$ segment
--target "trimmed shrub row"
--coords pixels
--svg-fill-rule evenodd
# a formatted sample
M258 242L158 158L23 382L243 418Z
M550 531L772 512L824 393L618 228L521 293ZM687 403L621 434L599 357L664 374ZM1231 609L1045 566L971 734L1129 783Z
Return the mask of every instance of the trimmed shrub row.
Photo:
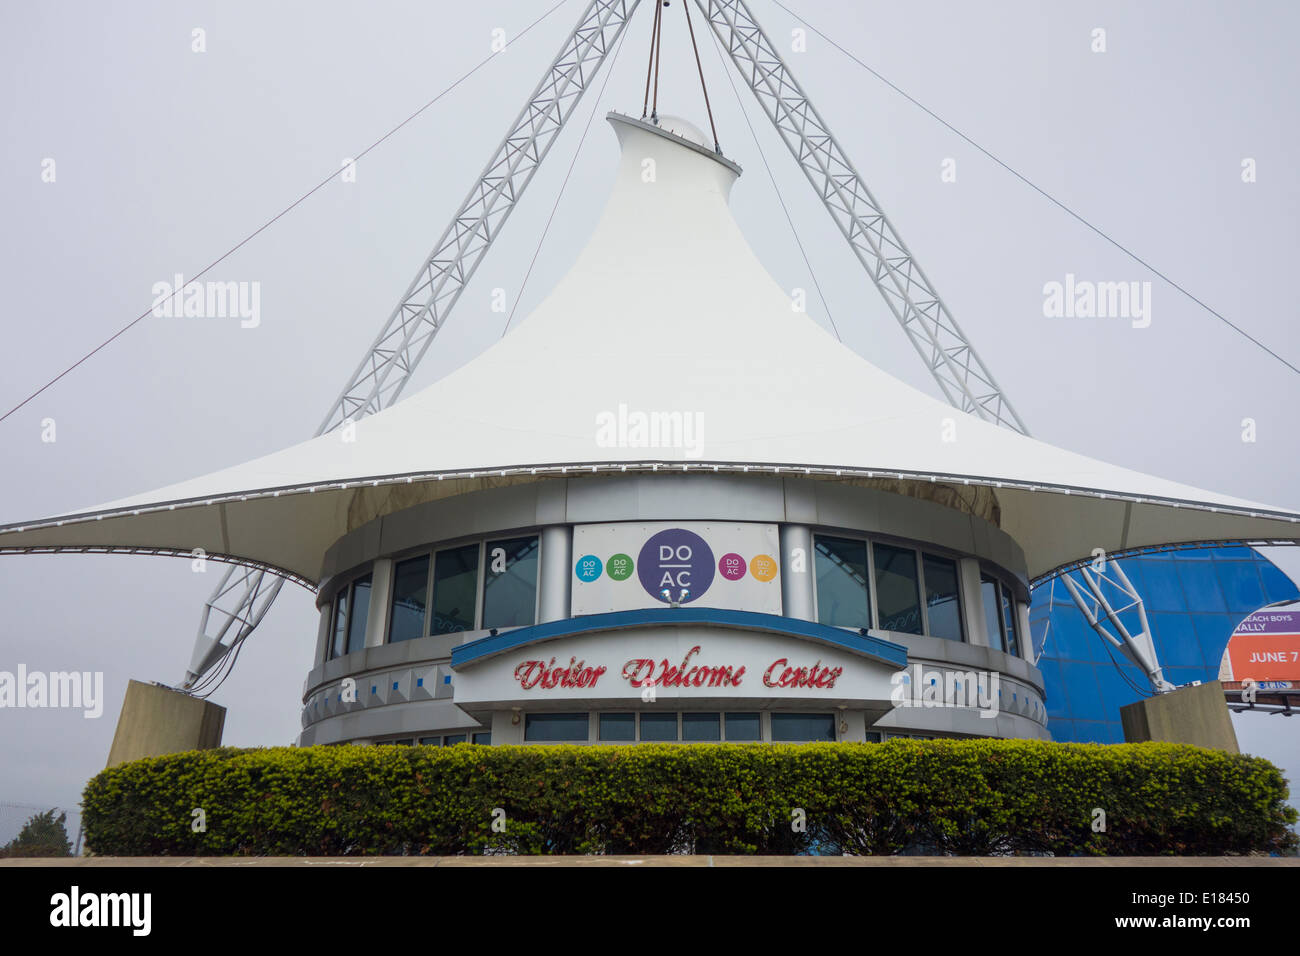
M1275 766L1260 758L1173 744L1089 745L985 739L889 742L882 744L729 745L364 747L356 746L197 751L123 764L101 772L86 786L82 810L88 848L100 855L236 855L705 853L998 854L1236 854L1289 851L1297 843L1285 780Z

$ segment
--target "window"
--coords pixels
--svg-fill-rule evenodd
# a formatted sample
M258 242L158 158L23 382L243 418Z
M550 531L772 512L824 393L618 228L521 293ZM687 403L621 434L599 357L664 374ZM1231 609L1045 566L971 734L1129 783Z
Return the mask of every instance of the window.
M487 542L485 557L483 609L483 628L526 626L536 623L537 582L538 572L538 536Z
M683 713L682 718L682 740L688 742L715 741L721 740L720 714L716 713Z
M330 660L344 654L347 629L348 603L349 588L344 587L336 594L333 607L331 629L331 639L329 653Z
M599 737L600 741L623 742L631 742L636 740L636 732L635 713L600 713L599 718Z
M1002 628L1002 617L1000 611L999 585L996 580L986 575L981 575L981 599L983 607L988 641L990 646L999 650L1005 650L1006 646L1004 634Z
M525 714L525 742L586 742L589 737L589 717L587 713L549 713L545 714Z
M394 580L392 602L390 607L389 642L396 643L421 637L423 633L428 584L429 557L421 556L397 563L394 569Z
M817 535L814 540L818 619L819 623L834 626L865 628L870 627L870 609L866 545L865 541Z
M981 595L990 646L1014 656L1019 656L1019 644L1021 637L1019 633L1019 622L1013 592L1008 586L987 575L981 575Z
M641 713L640 718L640 738L641 742L654 741L676 741L678 737L678 718L676 713Z
M965 640L958 561L887 543L815 534L814 541L817 622L831 626L860 628L877 627L883 630L912 634L926 634L960 642Z
M761 739L760 715L756 712L754 713L726 713L725 718L725 726L726 740L732 742L757 741Z
M873 547L875 566L877 607L880 629L915 634L923 633L918 586L917 555L913 550L876 543Z
M834 714L783 713L773 712L771 718L772 741L780 742L836 741Z
M434 561L433 610L430 621L430 633L436 635L472 630L475 626L478 582L479 544L475 543L437 552Z
M393 643L429 636L452 635L479 629L526 626L536 624L539 542L538 535L473 542L442 548L395 564L387 641ZM363 598L369 606L370 577L352 599L354 604ZM356 639L364 646L364 620Z
M1013 656L1019 656L1019 645L1018 624L1014 599L1009 589L1004 584L1000 587L1002 598L1002 610L1006 641L1006 651Z
M597 712L595 716L597 741L601 743L667 743L760 742L764 740L759 712ZM795 742L836 741L839 716L834 713L777 712L771 715L770 741L775 742ZM524 741L530 743L586 743L589 739L590 715L585 713L535 714L524 716ZM465 740L464 734L423 738L419 742L437 745L441 739L447 745ZM490 733L471 735L474 743L490 743ZM868 740L880 740L880 735L868 733Z
M960 642L963 638L957 562L924 553L923 558L923 573L926 593L927 633L933 636Z
M363 649L365 644L365 633L370 601L372 578L368 573L351 584L350 619L348 624L346 653L350 654Z
M452 746L457 743L466 743L466 734L435 735L419 738L419 744L429 746ZM491 745L491 731L485 732L476 732L470 735L470 738L475 745Z
M326 651L327 660L364 649L366 624L369 610L371 584L371 575L367 574L344 586L336 593L331 610L329 642Z

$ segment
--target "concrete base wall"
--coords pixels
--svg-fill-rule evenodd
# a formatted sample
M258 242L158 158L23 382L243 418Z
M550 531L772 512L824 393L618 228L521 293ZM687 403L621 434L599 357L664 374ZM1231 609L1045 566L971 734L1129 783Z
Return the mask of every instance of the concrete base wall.
M1160 741L1184 743L1236 753L1239 749L1221 683L1214 681L1195 686L1190 686L1122 707L1120 711L1125 740L1129 742Z
M108 767L131 760L199 749L212 749L220 746L226 709L213 703L167 688L131 680L128 686L108 760Z

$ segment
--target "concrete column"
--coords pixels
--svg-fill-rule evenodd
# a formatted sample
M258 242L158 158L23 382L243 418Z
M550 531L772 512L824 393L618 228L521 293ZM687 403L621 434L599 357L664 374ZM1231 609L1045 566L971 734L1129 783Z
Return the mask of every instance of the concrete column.
M978 560L973 558L959 558L958 565L961 593L963 621L968 642L974 646L989 647L990 643L986 632L984 611L982 603L980 570Z
M375 560L372 571L372 581L370 601L367 617L364 646L368 648L381 646L385 643L387 630L394 562L387 558Z
M572 577L572 528L568 525L552 525L542 529L540 539L539 593L539 624L571 617L570 600Z
M1189 744L1239 753L1238 743L1224 696L1222 684L1217 680L1194 686L1189 685L1167 693L1133 703L1119 709L1126 742L1161 741Z
M166 687L130 680L109 754L107 766L111 767L126 761L200 749L212 749L220 746L226 709L211 702Z
M782 524L779 530L783 616L810 621L815 620L814 587L814 560L811 531L806 525Z

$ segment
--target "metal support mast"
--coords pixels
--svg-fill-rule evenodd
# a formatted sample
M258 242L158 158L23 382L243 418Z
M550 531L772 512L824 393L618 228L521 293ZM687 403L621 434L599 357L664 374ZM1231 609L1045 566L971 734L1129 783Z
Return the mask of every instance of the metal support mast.
M863 181L743 0L694 0L776 129L940 386L950 405L1026 435L1028 431Z
M949 401L959 409L1024 435L1027 429L773 45L743 0L694 0ZM318 435L385 408L396 400L501 227L636 8L640 0L593 0L518 119L323 421ZM227 573L205 609L186 687L190 687L257 627L283 582L265 583L263 571L239 567ZM1101 634L1145 669L1158 689L1163 685L1139 596L1124 577L1125 588L1144 623L1138 638L1117 624L1125 640L1117 642L1099 623L1097 612L1112 610L1103 596L1089 617ZM1067 576L1066 584L1079 601L1082 597Z
M1094 567L1082 566L1077 571L1087 591L1086 595L1068 572L1061 575L1061 580L1075 604L1084 615L1090 625L1105 642L1119 651L1144 672L1157 695L1175 689L1163 676L1142 599L1118 562L1112 559ZM1136 634L1121 620L1120 614L1130 611L1136 613L1138 628ZM1107 592L1116 593L1126 602L1117 608ZM1119 634L1117 638L1107 626L1107 622Z
M461 294L639 4L640 0L592 0L503 140L324 419L316 434L321 435L387 407L396 401ZM277 595L284 580L254 568L239 566L227 570L203 610L194 652L182 687L190 689L257 627Z
M1027 435L1027 429L893 226L743 0L694 0L732 60L908 336L951 404L983 419ZM1106 579L1129 600L1121 610L1134 610L1141 621L1141 632L1133 635L1120 621L1117 613L1086 569L1081 572L1094 600L1090 608L1070 576L1063 575L1063 582L1098 634L1144 670L1158 694L1173 688L1163 677L1140 596L1117 563L1111 562L1117 579ZM1116 640L1097 615L1103 614L1123 637Z

